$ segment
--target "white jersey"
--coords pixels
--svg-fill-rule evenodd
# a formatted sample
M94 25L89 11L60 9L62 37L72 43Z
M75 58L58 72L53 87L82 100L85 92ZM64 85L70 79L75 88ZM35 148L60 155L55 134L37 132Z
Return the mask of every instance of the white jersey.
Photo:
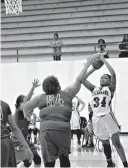
M73 111L72 114L70 122L71 128L71 130L75 130L80 129L80 116L79 112L75 111Z
M106 87L107 86L100 88L101 87L97 87L93 90L92 95L92 99L93 97L91 104L92 109L94 117L95 116L102 116L107 114L111 112L111 106L110 108L111 104L111 92L109 88L110 87Z
M78 99L75 99L74 103L73 101L73 107L72 111L73 109L71 118L70 122L71 126L71 130L75 130L80 129L80 116L79 112L77 108L78 104Z

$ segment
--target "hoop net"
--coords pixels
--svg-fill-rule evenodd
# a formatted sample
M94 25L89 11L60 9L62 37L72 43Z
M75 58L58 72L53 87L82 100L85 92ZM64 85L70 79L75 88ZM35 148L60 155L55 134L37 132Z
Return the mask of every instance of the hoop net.
M22 13L22 0L5 0L6 14L17 14L17 15L21 13Z

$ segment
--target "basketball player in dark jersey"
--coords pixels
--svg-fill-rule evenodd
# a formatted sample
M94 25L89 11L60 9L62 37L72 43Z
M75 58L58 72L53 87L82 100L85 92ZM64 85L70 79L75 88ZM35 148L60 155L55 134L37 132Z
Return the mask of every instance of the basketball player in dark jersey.
M11 128L11 129L16 136L20 141L22 145L23 145L25 149L25 153L26 157L29 161L30 162L32 161L33 157L32 151L30 150L29 146L26 142L21 132L17 126L12 116L12 113L8 104L3 101L0 101L0 105L1 123L1 132L0 130L1 138L1 167L16 167L16 161L14 147L12 141L10 137L10 133L7 127L7 125L8 123Z
M22 133L26 140L27 142L28 131L29 121L27 121L24 117L23 111L22 109L22 105L29 100L30 100L36 87L40 86L39 83L39 81L34 79L33 84L32 82L32 87L27 96L22 95L18 96L17 100L16 101L16 105L15 103L16 110L14 116L14 118L19 128L22 132ZM24 148L19 141L15 136L16 135L12 135L12 139L16 150L15 151L16 155L16 159L18 163L22 161L24 162L24 166L28 167L29 165L30 167L31 163L29 163L28 159L24 157L24 153L25 149ZM33 160L35 164L40 165L41 163L41 159L37 152L37 151L34 145L29 143L29 145L32 151L34 156ZM17 149L18 147L18 151Z
M45 167L54 167L56 159L60 158L60 167L70 167L70 162L69 158L71 141L71 137L70 122L72 111L72 101L73 99L79 91L81 87L81 81L83 81L87 77L86 75L87 69L91 64L92 63L88 61L85 65L84 69L81 72L76 79L74 83L70 86L63 90L62 91L58 80L55 76L49 76L45 79L44 80L42 86L45 93L37 96L31 100L25 103L23 108L24 114L29 121L30 115L30 111L36 108L37 106L40 110L40 120L41 118L40 127L40 141L42 149L42 155L44 162Z
M98 136L102 143L104 148L104 153L106 157L108 165L107 167L115 167L115 165L112 160L111 149L110 145L109 138L111 135L112 142L116 149L118 154L122 161L124 167L128 167L128 165L125 154L124 149L120 141L119 135L120 129L120 127L112 111L111 105L111 101L114 95L114 93L116 89L116 75L114 70L110 64L105 60L104 56L101 56L101 61L105 64L109 71L111 75L105 74L101 77L100 82L100 87L97 87L92 84L88 81L87 80L83 81L83 85L89 90L92 92L92 100L91 105L93 113L93 119L94 129L94 133Z

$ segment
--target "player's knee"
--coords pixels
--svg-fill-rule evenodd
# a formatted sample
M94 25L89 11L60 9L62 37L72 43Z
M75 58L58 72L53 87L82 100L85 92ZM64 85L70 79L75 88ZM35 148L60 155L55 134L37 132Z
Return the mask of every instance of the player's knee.
M38 165L42 164L41 163L41 157L37 154L35 154L34 156L34 160L33 158L35 164Z
M122 148L122 145L120 141L121 140L115 139L113 140L112 141L113 145L117 148Z
M117 148L122 148L122 145L120 141L119 134L117 133L112 136L112 141L113 145Z

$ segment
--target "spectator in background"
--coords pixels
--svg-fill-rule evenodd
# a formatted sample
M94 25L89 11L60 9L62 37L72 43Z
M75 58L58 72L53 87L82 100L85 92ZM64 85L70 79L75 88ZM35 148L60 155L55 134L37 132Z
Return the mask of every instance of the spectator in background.
M119 43L119 48L120 50L124 50L126 51L121 51L119 55L119 58L128 57L128 34L125 34L121 43L120 45Z
M53 49L53 60L56 61L60 61L61 60L61 56L62 52L61 53L61 48L63 44L62 40L59 39L59 36L56 32L54 35L54 40L51 41L50 47L54 48Z
M99 53L105 53L105 52L107 53L103 56L106 58L109 58L109 55L107 49L106 44L104 39L99 39L98 42L98 46L97 44L96 51Z

